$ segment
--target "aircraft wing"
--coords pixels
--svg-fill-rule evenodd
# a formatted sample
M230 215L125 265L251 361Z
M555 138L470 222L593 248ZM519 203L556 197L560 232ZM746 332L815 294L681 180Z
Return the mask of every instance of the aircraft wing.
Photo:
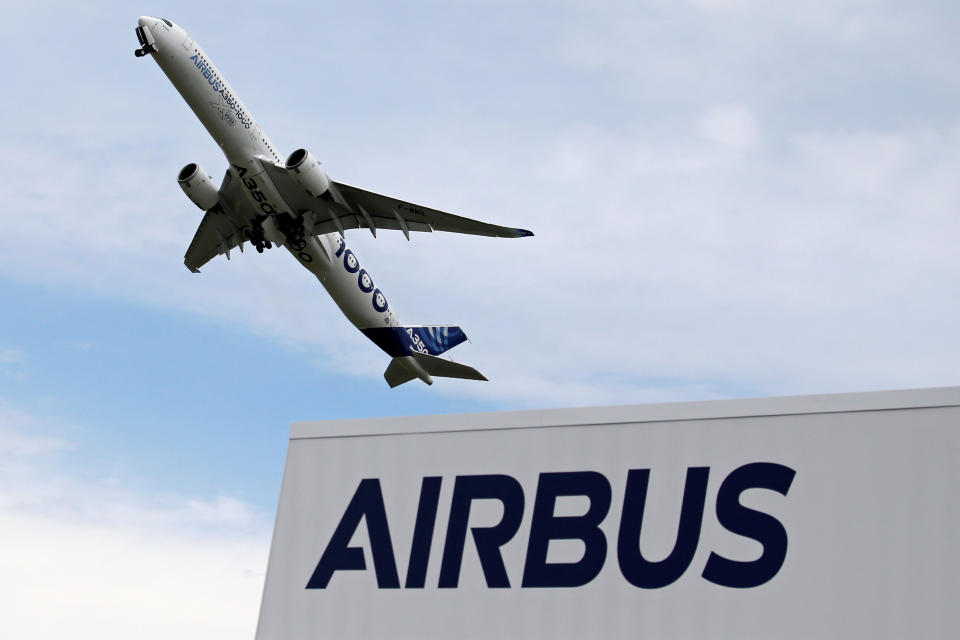
M494 237L514 238L534 235L529 230L500 226L448 213L375 193L341 183L333 182L342 197L352 209L365 211L378 228L396 229L403 230L404 222L409 230L440 231Z
M243 231L255 214L245 200L239 188L239 184L228 169L220 188L218 204L206 212L185 254L184 263L191 272L199 272L199 268L217 256L223 254L229 259L230 250L239 246L241 250L245 238Z
M409 231L427 232L440 231L496 237L524 237L534 235L530 231L491 224L444 212L375 193L331 180L331 197L324 199L314 198L301 187L285 167L272 163L264 162L264 167L288 204L299 212L303 213L309 231L316 235L358 228L369 228L375 235L378 229L400 230L409 238Z

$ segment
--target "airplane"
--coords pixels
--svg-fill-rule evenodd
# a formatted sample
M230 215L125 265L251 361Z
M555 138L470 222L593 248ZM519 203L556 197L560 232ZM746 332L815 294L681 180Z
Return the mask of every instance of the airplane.
M411 232L441 231L492 237L515 238L533 236L532 231L495 225L447 213L330 180L313 155L303 147L295 150L283 161L268 137L203 50L185 30L167 19L141 16L135 31L141 48L135 50L136 57L152 56L227 157L228 167L219 188L205 170L193 161L180 170L177 179L182 191L205 213L184 257L184 264L192 273L220 254L229 259L232 248L243 252L246 241L260 253L275 246L284 248L318 279L350 322L392 358L383 376L391 388L418 379L430 385L435 377L488 380L476 369L438 356L468 339L459 326L403 325L379 288L345 241L345 230L367 228L375 238L378 230L400 230L409 242Z

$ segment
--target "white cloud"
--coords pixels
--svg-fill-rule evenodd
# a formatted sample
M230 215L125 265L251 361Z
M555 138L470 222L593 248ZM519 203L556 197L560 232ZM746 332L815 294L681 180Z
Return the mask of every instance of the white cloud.
M701 134L708 140L723 145L739 149L747 148L754 145L759 137L759 128L753 115L749 109L741 105L724 105L711 108L701 116L698 123Z
M795 136L792 143L809 170L815 171L819 179L828 179L832 185L857 195L876 196L885 191L889 181L898 179L925 160L924 154L929 148L930 143L938 144L937 138L949 136L947 132L842 132L828 133L812 133Z
M745 157L738 146L754 138L746 111L725 107L715 137L727 136L727 146L702 138L700 115L674 131L639 125L625 129L579 125L522 143L489 137L450 147L440 134L394 150L410 165L431 169L398 177L392 157L371 157L364 167L365 185L481 218L533 228L536 238L512 241L439 234L415 236L410 244L398 236L351 233L348 239L406 323L457 322L474 340L450 355L479 369L494 381L488 385L440 381L433 392L472 395L523 405L616 402L724 395L742 387L755 394L951 384L950 353L960 353L960 342L942 321L959 310L940 294L960 281L949 240L958 230L954 212L960 200L955 178L960 156L953 127L849 132L804 131L772 134ZM141 180L158 198L116 206L181 212L142 228L131 226L131 245L93 233L46 239L60 260L55 266L28 249L41 237L25 225L0 256L0 270L205 315L302 351L325 369L379 378L387 360L344 320L313 277L280 252L238 254L207 266L202 275L189 274L178 261L197 217L166 179L145 170ZM504 163L499 152L510 146L516 162ZM483 181L463 181L465 165Z
M490 385L440 381L431 392L486 396L497 402L528 405L628 401L750 393L778 393L951 383L960 344L949 323L959 310L950 295L960 279L949 238L956 237L960 157L955 113L948 113L949 78L960 77L955 58L936 54L951 41L924 10L851 2L792 5L719 1L692 7L663 2L619 3L614 11L572 1L527 32L520 16L512 22L524 50L480 48L496 75L486 86L444 86L456 108L447 112L423 98L416 117L400 110L368 121L354 121L350 95L324 103L324 117L278 100L256 114L275 138L309 145L337 179L478 218L532 228L536 238L513 241L434 234L407 242L397 235L350 233L348 239L406 323L457 322L474 340L450 354L488 374ZM379 378L387 359L348 325L313 277L282 253L232 255L190 275L179 261L201 215L173 185L178 166L194 158L218 176L224 161L160 74L130 60L131 94L157 96L136 110L114 109L95 135L87 133L46 149L47 164L19 162L20 142L10 141L0 159L13 189L7 204L15 211L0 239L0 275L68 287L202 315L301 351L324 369ZM160 124L146 155L121 147L132 131L147 135L141 117ZM295 72L277 68L278 77L246 78L266 95L294 78ZM243 71L252 60L236 51L223 69ZM485 100L494 114L483 118L461 105ZM441 40L437 47L472 46ZM514 54L530 65L508 63ZM357 75L350 92L367 80ZM60 168L52 181L47 166Z
M0 365L19 364L24 360L24 354L20 351L8 349L0 349Z
M20 469L25 462L44 458L69 449L71 445L70 441L62 436L51 432L48 421L40 421L31 414L10 406L0 401L0 461L5 462L3 469L9 475L15 464ZM58 431L64 431L66 427L58 426ZM0 503L4 498L0 497Z
M774 146L741 163L692 138L642 129L621 137L602 129L559 132L554 136L556 155L540 154L545 171L500 176L496 183L524 184L507 199L540 235L527 244L474 246L481 261L464 261L440 238L419 241L427 250L412 257L388 255L388 260L401 260L407 273L429 268L429 260L458 265L459 287L431 293L485 321L470 334L478 346L468 359L498 383L490 386L460 384L455 392L569 403L621 402L730 393L730 387L799 392L956 383L952 362L960 347L947 320L960 312L956 302L941 295L960 280L949 241L960 229L953 213L960 199L955 179L960 153L949 127L935 130L842 134L797 134L776 140ZM460 151L482 165L477 147ZM537 152L514 149L519 158ZM557 167L576 167L576 173L557 171Z
M769 3L756 0L689 0L689 3L696 8L706 12L740 12L759 5L765 5Z
M232 638L252 635L258 613L269 534L267 518L234 498L155 497L131 492L114 479L98 478L88 470L68 473L70 441L54 433L70 428L6 405L0 409L0 519L0 598L5 604L0 623L0 636L8 638Z

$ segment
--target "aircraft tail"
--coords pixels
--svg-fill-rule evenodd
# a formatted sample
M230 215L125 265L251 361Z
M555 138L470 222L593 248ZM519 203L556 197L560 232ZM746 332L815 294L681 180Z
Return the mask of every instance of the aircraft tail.
M408 356L394 357L385 371L384 376L390 387L393 388L417 378L429 385L432 384L432 376L487 381L485 377L474 368L441 358L421 353L414 353Z
M459 326L398 326L394 327L367 328L361 330L366 336L388 354L394 357L401 357L412 352L418 352L433 355L439 355L467 340L467 336Z

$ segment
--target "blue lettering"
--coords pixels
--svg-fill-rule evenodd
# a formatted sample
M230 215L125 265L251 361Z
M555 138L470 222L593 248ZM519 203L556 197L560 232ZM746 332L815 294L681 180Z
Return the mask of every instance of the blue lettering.
M439 500L442 477L425 477L422 482L421 491L410 554L410 558L404 587L408 589L415 588L424 588Z
M393 549L387 522L381 487L379 479L364 479L360 483L329 543L306 586L307 589L325 589L334 573L341 570L366 570L366 565L362 548L348 546L361 520L365 518L377 580L379 588L399 588L399 581Z
M628 474L623 510L618 539L618 561L624 577L636 587L650 589L661 588L674 582L686 571L696 551L701 530L709 472L709 467L690 467L687 472L677 537L673 550L664 560L656 562L647 561L640 552L639 544L650 471L646 469L630 470Z
M523 489L515 478L505 475L478 475L474 476L458 476L455 482L451 508L439 578L439 588L457 588L462 562L471 503L475 500L491 499L500 501L503 506L503 516L497 525L490 527L475 527L471 529L480 562L488 587L495 588L509 588L510 584L499 548L515 536L520 525L524 507Z
M522 587L575 587L587 584L599 574L606 558L607 541L599 526L607 515L611 502L611 486L604 475L592 471L558 473L541 473L535 501L522 583ZM551 540L581 540L585 547L584 555L579 561L570 563L547 563L548 546ZM556 499L561 496L583 496L589 499L589 508L583 516L554 516Z
M733 561L711 551L702 575L705 579L718 585L735 588L750 588L764 584L777 574L785 561L787 549L787 533L782 524L772 516L743 506L738 499L743 491L755 488L772 490L786 496L796 472L785 466L773 463L752 463L740 467L732 472L722 483L717 496L716 511L719 523L733 533L756 540L764 547L759 559L747 562Z
M540 473L522 576L522 588L567 588L587 585L603 571L608 553L608 541L601 527L611 508L612 492L608 477L594 471ZM438 589L458 588L469 528L488 589L511 587L500 549L515 537L523 518L525 500L522 485L509 475L469 475L455 478L440 566ZM769 514L748 508L739 503L742 493L751 489L765 489L787 495L796 471L780 464L762 462L743 465L729 474L720 485L716 501L717 522L728 531L759 542L763 549L759 558L749 561L730 560L712 551L701 574L705 580L721 586L740 589L760 586L775 577L785 563L788 533L781 522ZM617 540L617 558L621 574L631 585L644 589L659 589L674 583L687 571L697 551L701 533L710 467L689 467L686 474L676 539L670 553L660 561L649 561L640 551L641 533L650 479L650 469L628 470ZM399 589L400 583L379 479L367 478L359 484L305 588L325 590L336 571L362 571L367 569L364 548L348 546L363 519L366 525L378 588ZM404 584L405 589L424 589L432 549L443 477L423 477ZM502 505L503 515L495 525L483 527L468 526L473 502L494 499ZM582 541L583 555L574 562L547 562L551 541ZM586 497L587 511L574 517L554 514L559 497ZM341 238L337 254L349 254ZM242 167L236 167L239 176L246 172Z

